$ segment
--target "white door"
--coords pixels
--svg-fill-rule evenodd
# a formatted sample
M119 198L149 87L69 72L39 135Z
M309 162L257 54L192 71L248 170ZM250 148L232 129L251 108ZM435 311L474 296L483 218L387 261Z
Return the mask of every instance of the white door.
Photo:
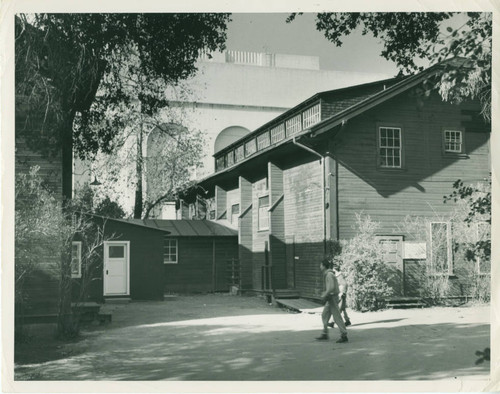
M129 241L104 241L104 270L103 274L104 290L104 295L129 295Z

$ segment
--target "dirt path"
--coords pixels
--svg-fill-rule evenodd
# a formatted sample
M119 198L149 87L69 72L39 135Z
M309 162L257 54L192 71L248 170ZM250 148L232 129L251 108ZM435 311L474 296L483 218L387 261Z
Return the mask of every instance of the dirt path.
M290 313L268 305L260 298L223 295L182 296L173 301L155 302L135 302L130 304L113 306L113 323L103 326L93 327L86 331L82 340L65 346L66 357L46 362L16 365L16 380L34 379L39 380L305 380L391 380L464 379L488 379L489 363L475 365L475 351L489 346L489 307L431 308L426 309L390 310L368 313L350 313L353 324L349 329L349 344L336 344L338 329L330 330L330 341L321 343L314 340L320 330L320 314Z

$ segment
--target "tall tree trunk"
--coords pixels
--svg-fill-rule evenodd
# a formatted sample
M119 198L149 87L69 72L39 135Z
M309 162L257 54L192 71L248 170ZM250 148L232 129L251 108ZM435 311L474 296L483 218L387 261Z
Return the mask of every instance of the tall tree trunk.
M143 156L142 152L143 136L143 126L141 121L140 129L137 137L136 168L136 188L135 193L134 216L135 219L142 219L143 203Z
M78 323L72 313L71 302L72 295L71 260L71 242L62 241L62 252L60 258L60 276L59 295L58 318L58 335L64 337L75 337L78 333ZM71 216L68 211L67 203L72 199L73 155L73 134L72 127L75 114L75 110L70 110L64 122L62 141L62 180L63 202L63 212L67 220L71 220Z

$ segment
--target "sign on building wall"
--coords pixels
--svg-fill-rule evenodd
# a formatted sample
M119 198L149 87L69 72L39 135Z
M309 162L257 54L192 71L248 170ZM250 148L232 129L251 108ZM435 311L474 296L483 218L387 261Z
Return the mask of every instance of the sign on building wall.
M404 242L404 259L426 259L426 243L424 242Z

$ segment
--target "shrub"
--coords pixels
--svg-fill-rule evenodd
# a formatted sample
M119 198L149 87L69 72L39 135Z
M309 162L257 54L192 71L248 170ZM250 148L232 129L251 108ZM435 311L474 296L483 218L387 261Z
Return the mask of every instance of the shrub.
M379 223L374 223L368 215L356 214L356 222L355 226L357 233L355 237L347 241L342 241L340 245L334 242L330 242L331 259L339 262L342 270L345 274L348 285L348 304L350 308L361 311L373 311L384 307L384 298L391 295L394 291L388 284L392 279L392 273L383 259L384 250L375 235Z

